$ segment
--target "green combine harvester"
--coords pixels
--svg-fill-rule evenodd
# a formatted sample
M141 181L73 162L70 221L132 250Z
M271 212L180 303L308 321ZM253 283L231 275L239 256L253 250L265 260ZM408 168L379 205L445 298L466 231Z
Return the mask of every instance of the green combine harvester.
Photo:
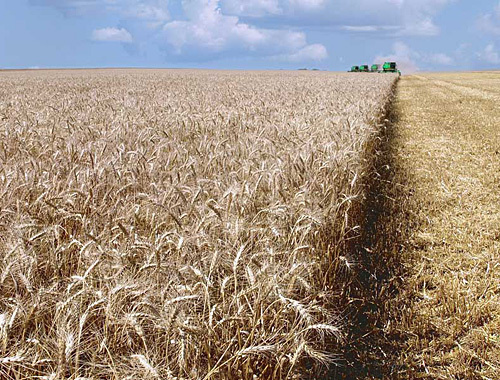
M397 73L401 76L401 72L397 69L397 65L396 62L385 62L383 66L383 72L386 73Z
M401 74L400 70L398 70L396 62L385 62L383 65L379 64L374 64L370 67L367 65L356 66L352 66L350 70L347 72L360 72L383 73L398 73L400 76Z

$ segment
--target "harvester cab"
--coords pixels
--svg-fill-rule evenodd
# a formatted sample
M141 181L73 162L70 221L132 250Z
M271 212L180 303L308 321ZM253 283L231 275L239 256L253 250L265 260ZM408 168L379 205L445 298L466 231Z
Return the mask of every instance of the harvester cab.
M379 64L373 64L371 67L371 72L379 72L380 68L381 65Z
M362 65L359 67L359 71L362 72L369 72L369 66L367 65Z
M399 73L400 76L401 74L402 73L398 70L396 62L385 62L383 66L383 72L386 73Z
M352 66L350 71L348 72L359 72L359 67L357 66Z

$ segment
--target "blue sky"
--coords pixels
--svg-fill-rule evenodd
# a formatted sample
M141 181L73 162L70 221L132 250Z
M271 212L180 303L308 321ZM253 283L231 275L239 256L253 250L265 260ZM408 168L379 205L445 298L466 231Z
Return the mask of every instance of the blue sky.
M0 68L111 67L179 67L237 69L294 69L303 67L346 71L351 65L376 62L392 59L398 61L403 71L430 70L463 70L500 68L500 0L214 0L0 0Z

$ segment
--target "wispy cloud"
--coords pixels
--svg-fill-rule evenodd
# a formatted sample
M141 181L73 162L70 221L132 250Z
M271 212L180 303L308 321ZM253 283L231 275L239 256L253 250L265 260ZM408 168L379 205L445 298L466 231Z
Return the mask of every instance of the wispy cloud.
M313 45L308 45L296 52L285 56L285 60L286 59L292 62L300 62L317 61L321 61L327 58L328 54L327 49L323 45L319 44L311 44Z
M110 13L120 15L121 17L149 21L165 21L171 17L168 10L168 0L29 0L30 4L41 6L48 6L56 8L67 15L78 16L100 13Z
M402 42L398 41L393 44L392 48L392 52L385 54L381 54L375 57L374 62L381 63L388 61L396 61L400 70L405 74L409 74L420 70L416 62L419 58L420 54L410 48L409 46Z
M432 53L417 51L401 41L396 41L392 47L392 52L384 54L380 54L375 58L374 62L396 61L401 71L407 74L415 72L428 67L442 67L457 66L457 57L461 54L459 50L465 46L462 46L450 55L443 53Z
M394 32L399 30L399 28L395 26L377 25L341 25L340 29L348 32L361 33L365 33L388 32Z
M477 53L477 56L480 60L489 64L493 64L495 65L500 64L500 54L493 43L486 45L485 49Z
M478 20L477 23L478 28L485 33L500 36L500 1L494 8L491 12L481 15Z
M427 17L415 20L414 22L405 23L399 32L399 35L408 36L435 36L440 34L440 29L433 21L431 17Z
M434 53L436 54L431 54L426 57L425 61L439 65L444 66L451 66L455 64L455 60L453 58L446 54L442 53Z
M97 29L93 31L92 35L92 39L96 41L115 42L129 43L133 42L132 36L126 29L122 28L106 27L108 28Z
M314 27L330 27L356 33L361 32L386 34L389 30L395 37L408 36L434 36L440 34L440 29L434 20L436 15L447 5L456 0L363 0L338 1L316 0L259 0L253 1L233 0L221 0L221 7L230 14L242 17L259 17L270 20L277 25L292 25Z
M224 10L230 14L235 15L245 15L251 17L262 17L266 15L279 15L283 14L283 9L279 3L279 0L255 0L251 1L247 0L227 0L223 2Z
M321 9L325 6L326 0L289 0L289 5L293 8L294 8L302 10L314 10Z

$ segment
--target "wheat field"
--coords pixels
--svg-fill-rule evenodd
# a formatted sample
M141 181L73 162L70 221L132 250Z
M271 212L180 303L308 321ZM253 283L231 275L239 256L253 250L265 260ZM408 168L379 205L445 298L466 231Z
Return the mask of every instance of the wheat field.
M50 379L218 379L295 378L301 376L319 376L340 363L347 340L345 305L350 301L346 286L357 262L355 248L363 224L367 181L375 151L376 139L397 78L392 75L355 75L312 72L235 72L180 70L6 71L0 74L0 375L7 379L45 378Z

